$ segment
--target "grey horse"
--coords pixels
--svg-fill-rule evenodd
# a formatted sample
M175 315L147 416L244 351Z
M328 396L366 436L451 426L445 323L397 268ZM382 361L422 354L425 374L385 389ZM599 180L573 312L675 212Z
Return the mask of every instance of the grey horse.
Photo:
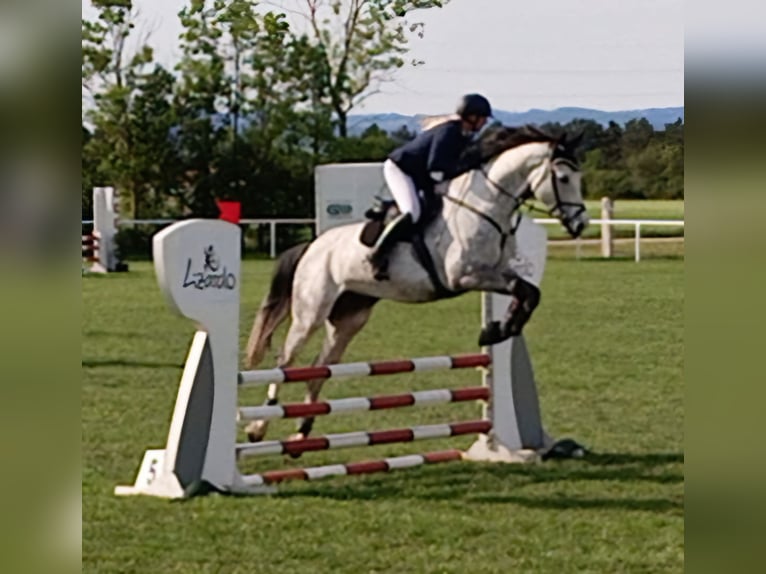
M506 325L496 325L496 333L484 333L484 345L519 333L540 299L537 289L517 276L510 265L516 250L514 234L520 216L519 207L530 198L544 204L551 215L557 217L572 236L577 237L589 223L581 192L581 176L574 154L579 138L554 137L530 126L518 128L501 127L488 131L467 153L474 168L441 185L442 209L422 231L422 242L434 262L429 274L410 242L397 243L389 258L388 281L375 280L368 258L369 248L358 239L365 223L356 223L328 229L312 242L293 247L280 256L270 288L257 313L246 350L246 366L252 368L264 359L276 329L291 313L292 321L278 360L278 366L290 366L311 335L324 324L326 333L324 344L314 364L338 364L349 343L369 320L373 306L380 298L410 303L423 303L469 291L497 292L513 296ZM251 442L264 439L268 421L252 421L245 430ZM308 382L306 402L317 402L323 380ZM299 420L298 433L292 438L305 438L312 430L313 418ZM267 404L277 404L279 384L269 386Z

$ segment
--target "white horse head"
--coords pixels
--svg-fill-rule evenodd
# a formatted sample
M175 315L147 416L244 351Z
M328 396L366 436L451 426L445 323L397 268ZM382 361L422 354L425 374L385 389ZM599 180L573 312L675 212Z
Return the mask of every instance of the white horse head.
M574 152L581 139L581 135L568 140L566 134L557 139L534 127L512 128L500 126L492 129L477 143L477 149L467 152L479 155L486 163L482 171L500 194L513 197L517 200L511 207L514 212L522 202L533 197L545 206L551 216L558 218L573 237L579 236L588 224L589 220L581 190L581 175Z

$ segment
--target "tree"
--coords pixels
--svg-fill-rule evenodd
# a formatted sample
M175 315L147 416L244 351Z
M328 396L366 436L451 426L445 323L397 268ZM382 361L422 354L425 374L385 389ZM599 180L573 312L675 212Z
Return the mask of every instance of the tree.
M98 11L98 19L94 21L82 20L82 87L94 94L101 88L107 88L112 85L123 86L125 73L129 70L126 54L126 42L134 26L135 15L131 0L93 0L92 4Z
M130 0L94 0L99 15L95 21L82 20L82 85L92 100L92 105L84 106L85 119L92 127L92 136L84 146L83 154L93 166L93 178L101 185L113 185L120 193L121 207L125 213L139 214L148 207L155 189L155 175L164 176L172 163L168 129L172 124L168 102L173 80L167 71L153 64L153 51L147 44L141 44L135 52L129 53L126 43L135 26L136 15Z
M637 153L646 148L652 140L654 135L654 129L651 123L645 118L629 120L625 125L622 137L622 147L624 156L629 156Z
M93 211L92 194L92 189L97 186L97 170L94 160L86 152L87 147L92 138L90 131L83 125L82 128L81 151L82 197L81 195L82 219L91 219Z
M358 137L337 138L332 147L330 161L345 162L365 162L384 161L388 154L399 145L397 141L391 138L386 131L381 129L377 124L372 124Z
M415 138L416 134L415 132L410 131L406 124L404 124L399 128L391 133L391 138L395 141L397 145L401 145Z
M595 120L583 119L574 119L567 124L564 128L566 132L570 137L582 133L582 143L578 151L582 154L580 159L583 159L586 153L591 150L599 147L603 144L604 138L604 129L602 125Z
M408 32L414 32L423 37L423 23L411 22L406 17L414 10L441 7L450 0L332 0L328 3L321 0L305 0L306 12L311 32L312 42L317 48L322 62L314 70L314 80L335 115L339 135L343 138L348 136L347 120L349 112L367 97L378 91L380 84L391 79L391 73L405 64L404 56L408 51Z
M622 144L623 130L621 126L614 121L610 121L604 132L602 143L599 147L602 151L601 158L602 160L599 167L604 168L609 168L614 169L621 166L623 161Z
M175 79L171 72L157 64L152 71L136 79L136 91L131 103L129 117L130 129L134 136L132 171L136 186L140 191L140 210L149 210L154 214L162 213L166 210L169 198L174 195L180 173L178 155L170 137L177 124L177 118L172 102Z
M204 0L193 0L178 13L184 30L180 37L182 57L175 69L180 73L174 97L174 106L178 120L175 140L180 156L181 163L180 194L181 206L202 217L213 217L217 215L217 208L214 201L216 192L215 177L217 159L225 138L229 119L225 112L230 96L230 86L225 79L225 62L219 51L219 40L223 33L217 21L218 12L223 4L217 0L210 5Z

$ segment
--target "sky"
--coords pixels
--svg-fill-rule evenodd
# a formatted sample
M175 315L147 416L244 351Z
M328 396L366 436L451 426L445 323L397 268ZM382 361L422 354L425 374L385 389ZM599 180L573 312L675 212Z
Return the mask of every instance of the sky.
M393 81L383 85L380 93L371 96L354 112L371 113L433 114L451 112L461 93L480 92L489 98L495 108L510 111L524 111L532 108L547 109L568 106L613 110L682 106L684 102L684 37L683 0L464 0L451 0L445 7L414 12L412 18L425 23L424 39L412 38L409 59L425 60L425 64L417 67L406 66L395 73ZM171 67L179 57L177 38L181 30L177 15L186 0L133 0L139 11L139 30L150 33L149 42L155 49L157 60ZM82 0L84 18L93 15L89 0ZM287 0L284 5L296 6L296 0Z

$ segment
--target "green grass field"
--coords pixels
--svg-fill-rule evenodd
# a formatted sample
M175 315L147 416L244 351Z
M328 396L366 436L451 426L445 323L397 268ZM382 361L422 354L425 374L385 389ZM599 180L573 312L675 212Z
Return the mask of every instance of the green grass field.
M149 263L136 263L129 274L83 278L82 371L83 571L139 573L343 573L682 572L684 547L683 398L683 259L657 259L641 262L552 260L547 268L542 303L527 329L547 430L556 437L574 437L594 450L587 459L527 466L451 463L380 475L288 484L275 497L235 498L215 495L179 503L145 498L116 498L112 493L115 484L131 484L145 448L163 446L182 368L194 326L172 315L161 298ZM371 322L350 347L346 360L365 360L475 351L480 298L471 295L419 307L381 302ZM400 409L319 419L316 433L388 428L477 418L477 404L456 404L414 410ZM468 370L327 383L324 398L476 384L479 375ZM242 468L248 471L374 458L471 444L471 437L306 454L299 462L272 457ZM241 327L243 343L272 267L267 261L244 263ZM287 435L293 428L286 423L272 426L272 439ZM283 400L299 400L303 389L287 387ZM261 403L262 393L252 392L242 398L243 404ZM303 357L307 362L319 345L317 340Z

